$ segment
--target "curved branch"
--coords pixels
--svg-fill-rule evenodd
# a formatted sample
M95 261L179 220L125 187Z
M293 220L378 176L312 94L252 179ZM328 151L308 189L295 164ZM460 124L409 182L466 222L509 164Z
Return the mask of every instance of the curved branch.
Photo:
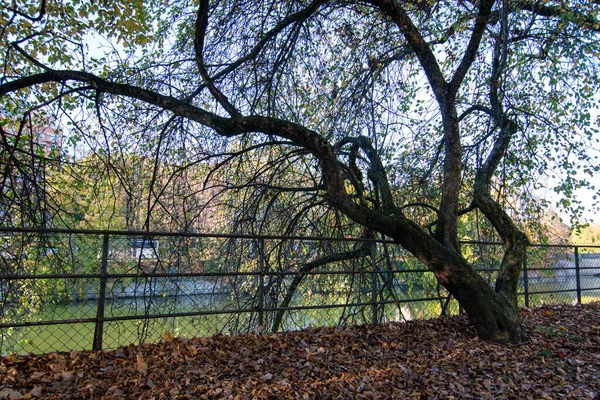
M409 45L419 60L438 102L444 102L446 98L447 84L436 58L430 46L423 37L408 15L406 11L397 1L391 0L370 0L369 2L384 11L396 24L404 36Z
M159 107L217 130L220 134L227 135L226 130L220 132L218 126L223 127L228 120L188 103L170 96L163 95L153 91L130 85L112 82L108 81L90 73L80 71L62 70L48 70L48 71L18 79L0 85L0 97L17 91L46 83L64 83L67 81L74 81L87 84L95 90L102 92L134 98Z
M518 228L512 219L499 203L497 199L493 198L491 191L491 182L497 169L508 150L512 138L518 130L518 125L505 115L498 93L500 87L494 86L490 91L489 96L491 108L490 116L499 128L499 133L486 160L476 173L473 192L473 205L477 206L493 226L504 242L505 251L496 282L496 292L502 295L516 308L518 304L518 282L528 240L526 234ZM504 60L508 51L504 40L497 40L494 50L494 56L492 62L492 81L499 83L505 67ZM502 20L502 30L506 32L508 28L508 23L505 16Z
M437 214L439 214L439 210L435 207L429 204L421 202L416 202L412 203L405 204L399 208L401 209L399 210L403 210L407 208L414 207L420 207L427 208L433 211Z
M479 12L468 44L463 57L458 67L448 85L450 93L456 93L477 55L483 35L484 34L494 1L495 0L482 0L479 5Z
M571 22L575 23L582 28L589 29L596 32L600 32L600 21L592 16L582 13L574 7L566 9L564 7L546 4L540 1L523 0L515 2L514 7L544 17L554 17L563 18L567 14L573 15L575 18ZM599 0L594 0L590 2L596 5L600 4Z
M263 36L256 44L249 53L235 61L213 75L212 80L213 81L220 79L245 63L253 59L262 51L266 44L278 35L282 31L290 25L297 22L305 20L315 13L321 6L330 0L313 0L307 7L296 13L289 16L263 35ZM202 91L205 86L203 85L198 88L187 97L190 100L197 96Z
M39 12L37 16L33 16L33 17L25 13L21 12L15 8L10 8L9 6L8 10L16 14L33 22L37 22L41 20L44 16L46 12L46 0L41 0L41 2Z
M459 217L463 215L467 214L477 208L472 202L469 206L458 211L458 215ZM424 228L428 229L429 230L436 225L437 225L438 221L437 218L436 220L429 222ZM422 206L434 209L434 207L423 204L417 203L414 205ZM411 204L406 204L408 205L403 206L403 208L408 206Z
M97 91L137 99L198 123L213 130L222 137L233 137L247 133L262 133L287 139L311 153L319 162L325 193L325 198L329 204L357 223L394 239L434 271L443 284L450 284L448 277L461 275L465 262L455 249L446 247L434 239L422 228L401 213L384 213L356 203L346 191L342 173L332 145L323 137L316 132L296 123L271 117L254 115L230 118L222 117L182 100L146 89L130 85L111 82L89 73L78 71L58 71L52 70L19 79L0 85L0 97L16 91L45 83L73 81L87 84ZM386 188L387 184L381 175L381 185L388 198L387 203L393 206L391 192ZM463 279L475 279L471 272L467 271Z
M15 48L22 56L34 65L44 70L49 70L50 68L46 66L37 60L24 50L19 44L29 40L39 35L40 37L41 33L35 33L30 35L17 41L11 42L11 47Z
M306 274L319 267L335 262L352 260L369 255L371 243L365 241L361 243L359 248L349 251L340 253L330 254L303 265L294 277L281 304L277 307L278 309L273 321L272 327L272 331L276 332L279 330L284 314L292 299L298 287Z
M480 111L485 113L494 118L496 117L493 110L491 108L481 105L473 105L463 112L458 118L459 121L461 121L465 118L472 113L476 111Z
M0 96L37 85L54 82L63 83L68 80L86 83L98 91L137 99L171 112L177 115L199 123L214 130L220 135L226 137L232 137L247 133L260 132L289 139L296 145L304 148L313 154L321 164L324 182L327 189L328 199L334 206L339 208L352 218L365 221L364 209L356 205L346 192L341 170L338 161L330 144L316 132L298 124L271 117L261 116L250 116L230 118L224 118L184 101L149 90L130 85L111 82L89 73L78 71L59 71L52 70L22 78L0 85Z
M490 188L491 180L500 162L506 153L511 139L517 129L516 124L506 118L504 125L485 163L476 175L474 187L473 204L477 206L494 227L504 242L505 248L504 255L496 282L496 292L504 295L511 304L516 307L518 303L517 298L517 293L520 270L522 265L525 249L529 242L526 234L519 229L509 215L493 197Z
M351 167L346 165L339 161L339 165L343 172L343 175L350 183L355 189L356 193L356 197L358 198L361 205L365 206L367 205L367 201L364 195L364 186L362 181L362 177L356 176L356 172Z
M344 138L337 143L335 147L338 148L348 144L360 147L367 156L371 164L368 174L369 178L373 181L376 187L380 190L382 199L382 207L384 214L390 214L397 211L387 177L383 164L379 155L368 138L363 136L360 136L355 138L349 137Z
M242 115L235 107L221 91L214 85L214 81L209 76L204 63L203 56L204 40L208 23L209 0L200 0L195 28L194 45L197 65L201 76L205 84L213 96L229 114L233 117Z

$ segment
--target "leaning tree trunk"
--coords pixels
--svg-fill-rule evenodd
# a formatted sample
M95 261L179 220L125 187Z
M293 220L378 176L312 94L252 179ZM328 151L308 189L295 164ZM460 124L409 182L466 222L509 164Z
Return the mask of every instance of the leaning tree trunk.
M528 340L528 336L523 328L517 307L502 294L496 293L488 283L463 260L459 260L456 265L444 266L443 271L435 272L436 276L442 285L456 298L467 314L480 339L500 343L521 343Z
M438 282L457 300L468 316L479 338L483 340L501 343L521 343L528 340L528 336L522 325L518 310L515 303L511 302L504 294L496 292L472 267L456 250L445 246L427 233L401 216L398 216L401 227L396 235L392 235L396 241L414 255L433 272Z
M518 286L520 274L523 266L526 251L529 241L525 233L520 230L512 219L492 195L491 190L491 184L492 178L499 164L506 153L512 137L517 132L518 128L514 122L503 116L502 111L496 98L498 94L493 94L491 103L496 105L498 120L501 125L500 133L495 140L494 145L484 164L480 168L475 178L473 204L481 211L494 227L504 243L505 251L496 282L496 292L506 298L516 311L518 304Z

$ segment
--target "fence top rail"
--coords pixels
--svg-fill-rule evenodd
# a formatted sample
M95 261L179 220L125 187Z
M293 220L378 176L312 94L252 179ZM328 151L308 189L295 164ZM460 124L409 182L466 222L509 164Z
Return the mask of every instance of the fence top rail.
M571 249L578 248L596 248L600 249L600 245L588 244L556 244L534 243L530 243L527 247L553 248L567 248ZM501 242L484 241L468 240L461 240L459 244L476 245L504 246L504 244Z
M331 241L346 242L360 242L379 243L396 244L397 242L391 239L364 238L356 237L339 237L288 235L267 235L245 234L205 233L181 232L149 231L123 230L74 229L60 228L35 228L13 227L0 227L0 233L26 233L49 234L70 234L93 235L125 236L180 237L230 239L265 240ZM596 248L600 249L600 245L586 244L548 244L535 243L527 245L530 247L555 248ZM503 242L493 241L461 240L460 243L466 245L483 245L502 246Z

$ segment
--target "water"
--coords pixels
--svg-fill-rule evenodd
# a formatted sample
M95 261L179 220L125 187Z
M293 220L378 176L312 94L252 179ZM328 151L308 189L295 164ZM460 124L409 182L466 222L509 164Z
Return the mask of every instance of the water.
M106 302L105 317L112 318L158 314L189 313L201 311L208 314L202 315L109 321L104 322L103 349L112 349L132 343L155 342L178 336L190 337L207 336L219 333L234 333L267 329L259 327L258 313L245 312L221 314L209 314L224 310L251 309L250 297L236 302L226 293L173 297L145 297L133 299L119 299ZM0 347L3 354L14 353L46 353L56 351L66 352L74 349L83 350L92 348L95 327L95 323L75 323L43 326L2 329ZM284 330L301 329L312 325L316 326L372 322L372 306L357 307L339 307L328 309L311 309L286 312L282 326ZM570 292L529 294L529 305L533 307L541 304L560 303L574 304L577 300L575 279L571 277L543 277L529 280L529 293L563 290ZM386 304L379 309L381 321L391 321L437 317L441 311L441 304L437 301L422 301L413 303ZM30 315L30 320L71 320L96 319L97 301L76 302L46 305L37 315ZM342 305L347 301L346 294L305 293L295 297L292 306L305 306L329 304ZM582 302L600 301L600 278L584 274L581 278ZM400 299L421 298L425 295L421 290L402 294ZM274 316L274 312L263 312L264 325L268 327ZM457 303L452 302L449 312L454 313L458 311ZM370 294L366 293L359 301L370 302Z
M105 318L112 318L163 314L205 312L201 315L174 316L147 319L143 318L104 322L103 349L110 349L134 343L155 342L177 336L191 337L208 336L218 333L230 334L258 330L268 330L275 316L275 311L265 311L262 315L264 322L260 328L259 312L233 312L242 309L250 310L253 306L249 297L236 302L228 295L200 295L173 297L151 297L106 301ZM2 353L46 353L56 351L67 352L74 349L83 350L92 348L95 326L94 322L78 323L3 329L1 346ZM280 330L292 330L315 326L371 323L373 314L371 306L344 307L348 300L346 293L331 294L315 293L305 293L296 296L290 306L301 307L320 306L324 304L332 305L332 308L303 309L286 311ZM48 305L35 316L30 315L30 320L43 321L96 319L98 301L81 301ZM437 317L441 313L441 307L438 301L420 301L422 302L381 305L377 312L383 321ZM359 293L350 302L367 302L371 300L371 293ZM414 291L410 297L424 297L422 292ZM459 308L454 304L454 312Z
M529 305L533 307L543 304L558 304L556 303L575 304L577 301L577 285L575 277L571 276L566 276L562 277L541 277L533 279L529 278L528 286L529 296ZM600 277L588 274L582 274L580 278L581 300L583 304L600 300ZM568 289L568 292L552 293L542 293L536 294L536 292L540 292L563 291Z
M172 317L151 319L133 319L104 322L103 348L108 349L139 342L156 342L166 337L183 335L189 337L213 335L226 323L227 315L200 315L198 316ZM45 353L55 351L69 351L75 349L91 349L96 324L93 322L3 329L2 335L2 353ZM204 311L208 312L232 307L226 296L197 295L184 297L152 297L107 301L105 307L105 318L139 316ZM96 300L46 305L36 316L30 316L31 320L44 321L96 319L98 304Z

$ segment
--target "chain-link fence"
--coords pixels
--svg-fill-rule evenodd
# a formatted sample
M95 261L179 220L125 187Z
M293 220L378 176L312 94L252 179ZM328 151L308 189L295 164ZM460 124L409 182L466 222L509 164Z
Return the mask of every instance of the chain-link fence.
M459 312L459 307L422 264L399 246L389 241L300 237L207 235L195 234L7 229L0 231L0 349L2 353L43 353L76 349L109 349L133 343L154 342L177 336L193 337L224 333L294 330L315 326L371 323L428 318ZM529 248L521 282L523 306L535 306L543 303L600 301L600 247L548 246L536 245ZM502 259L502 247L496 243L463 242L463 254L491 284Z

